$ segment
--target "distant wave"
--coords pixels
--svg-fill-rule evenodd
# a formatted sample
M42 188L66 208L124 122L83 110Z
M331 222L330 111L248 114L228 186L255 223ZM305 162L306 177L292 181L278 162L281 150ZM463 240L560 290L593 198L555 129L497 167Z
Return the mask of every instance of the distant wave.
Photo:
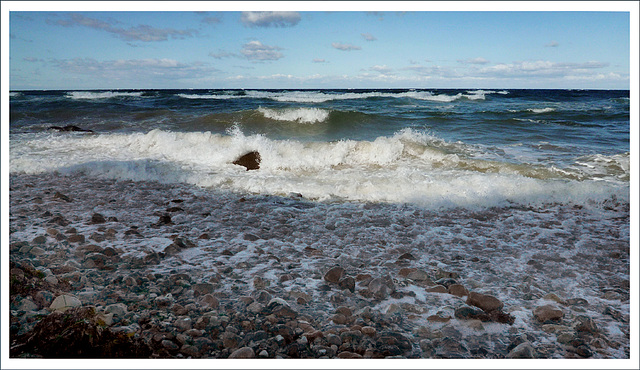
M480 90L468 91L465 93L458 93L454 95L440 94L434 94L428 91L384 92L373 91L369 92L343 92L321 91L281 91L275 92L271 91L249 90L241 94L234 92L224 92L217 94L187 94L183 93L175 94L179 97L187 99L245 99L247 98L272 100L280 102L315 103L320 103L329 101L382 98L399 98L412 99L425 101L446 102L451 102L462 99L473 100L484 100L488 94L507 94L507 91L498 91Z
M72 99L81 100L108 99L112 98L125 97L141 97L143 94L143 92L130 92L108 91L103 92L81 91L73 91L67 93L67 97Z
M528 111L539 114L542 113L547 113L556 111L556 109L554 108L547 107L545 108L537 108L527 109Z
M230 94L188 94L180 93L175 96L186 99L234 99L246 97L247 96L242 95Z

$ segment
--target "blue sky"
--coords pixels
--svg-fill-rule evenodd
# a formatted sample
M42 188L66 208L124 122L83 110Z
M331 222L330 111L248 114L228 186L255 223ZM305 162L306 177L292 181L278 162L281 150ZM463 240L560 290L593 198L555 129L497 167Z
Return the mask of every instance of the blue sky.
M277 11L228 10L210 3L200 3L203 11L179 11L174 4L147 2L143 9L155 8L162 11L86 11L71 9L64 11L30 11L27 5L9 13L10 89L212 88L573 88L630 89L630 14L623 11L560 12L556 11L469 11L432 11L428 3L398 3L398 10L410 8L418 11L366 11L366 1L350 5L363 11L344 11L334 4L333 11L307 10L298 3L280 4ZM455 2L446 9L459 9Z

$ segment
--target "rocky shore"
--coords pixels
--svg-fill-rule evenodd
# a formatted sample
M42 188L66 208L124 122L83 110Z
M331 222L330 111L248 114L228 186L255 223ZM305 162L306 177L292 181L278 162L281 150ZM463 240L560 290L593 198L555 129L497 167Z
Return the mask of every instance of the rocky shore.
M39 175L10 175L10 307L11 357L76 358L546 358L629 358L629 276L628 205L610 204L618 212L604 223L594 214L564 207L541 209L515 207L510 209L430 211L407 206L311 202L291 193L289 197L220 193L180 185L93 179L85 176ZM562 223L566 213L578 214L582 224ZM510 225L520 219L532 223L528 229L516 230ZM618 222L618 229L610 229L610 222Z

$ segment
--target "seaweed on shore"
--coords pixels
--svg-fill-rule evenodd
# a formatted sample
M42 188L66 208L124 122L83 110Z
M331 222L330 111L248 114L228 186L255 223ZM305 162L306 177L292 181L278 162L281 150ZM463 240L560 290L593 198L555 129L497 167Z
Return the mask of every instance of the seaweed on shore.
M142 340L123 333L117 333L108 328L96 313L95 308L90 306L71 309L64 312L53 312L37 323L33 330L17 338L10 348L10 357L76 358L149 358L152 353L151 348Z

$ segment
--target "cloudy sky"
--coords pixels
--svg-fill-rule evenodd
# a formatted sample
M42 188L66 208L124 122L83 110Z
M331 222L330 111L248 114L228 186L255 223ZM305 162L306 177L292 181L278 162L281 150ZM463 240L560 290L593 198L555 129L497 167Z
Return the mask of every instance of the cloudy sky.
M9 12L10 89L203 88L571 88L630 89L630 14L622 11L556 12L517 11L497 12L442 12L412 3L412 11L346 11L295 10L296 3L291 3L290 10L266 11L232 11L210 7L204 11L176 11L175 5L167 11L80 11L28 11L23 8ZM164 3L147 2L145 7L163 10ZM360 1L358 9L368 4Z

